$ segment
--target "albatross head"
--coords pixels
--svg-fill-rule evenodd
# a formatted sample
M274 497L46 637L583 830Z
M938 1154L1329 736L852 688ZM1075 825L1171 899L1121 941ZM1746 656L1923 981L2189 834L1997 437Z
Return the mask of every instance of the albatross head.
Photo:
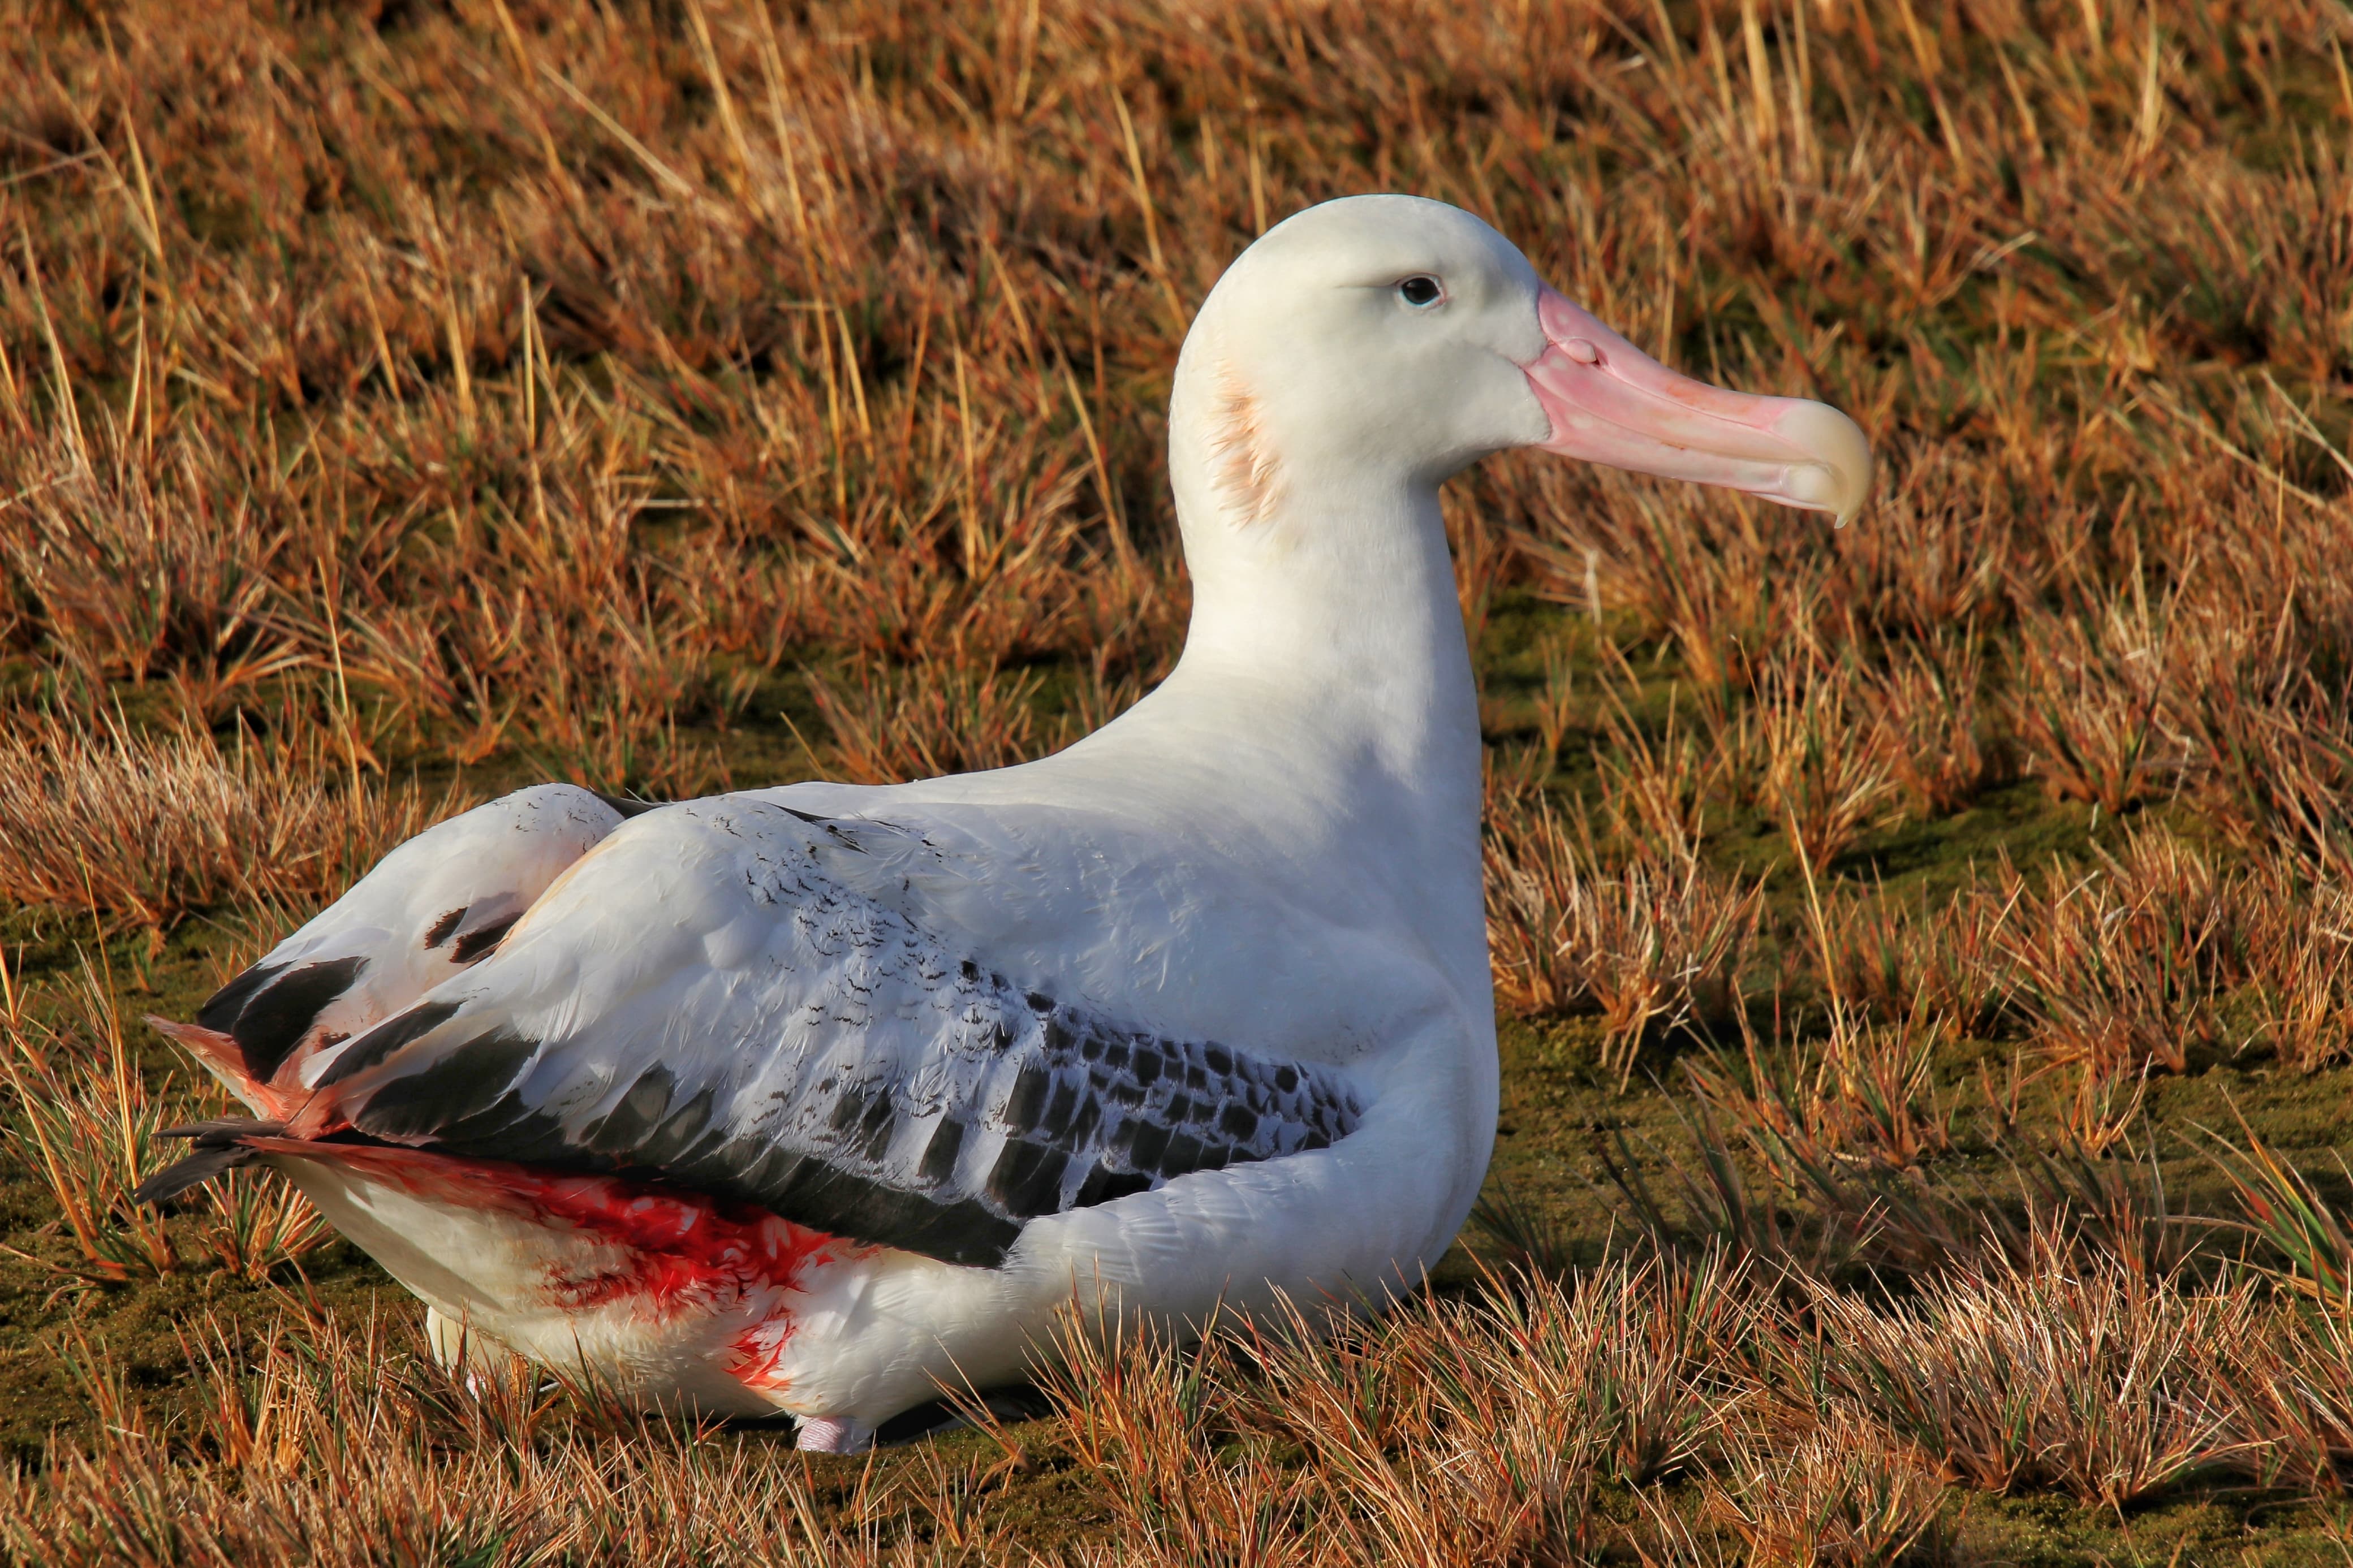
M1819 403L1725 391L1673 373L1540 280L1520 251L1482 220L1442 203L1403 195L1367 195L1332 201L1293 215L1256 241L1219 280L1188 337L1177 375L1172 430L1182 500L1242 527L1270 520L1303 488L1330 488L1340 474L1422 489L1490 453L1525 445L1643 473L1723 486L1847 521L1864 502L1872 463L1863 434L1847 416Z

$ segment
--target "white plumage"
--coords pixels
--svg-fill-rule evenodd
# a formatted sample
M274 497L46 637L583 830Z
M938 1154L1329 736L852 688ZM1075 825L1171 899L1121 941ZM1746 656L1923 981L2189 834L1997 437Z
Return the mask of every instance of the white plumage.
M471 1335L552 1363L581 1363L637 1398L801 1416L809 1446L849 1448L944 1384L1013 1379L1072 1294L1179 1321L1291 1294L1375 1304L1437 1260L1473 1202L1493 1142L1498 1076L1480 889L1478 707L1437 503L1440 480L1488 451L1529 444L1850 513L1868 483L1868 455L1851 422L1820 405L1727 394L1675 377L1541 285L1513 247L1467 214L1409 197L1361 197L1309 210L1271 231L1228 271L1188 335L1172 396L1171 470L1197 600L1184 659L1151 697L1067 752L1018 768L872 789L812 783L646 809L557 784L519 792L414 839L173 1033L212 1066L263 1120L196 1128L195 1154L147 1189L159 1198L245 1159L277 1166L430 1308L438 1344Z

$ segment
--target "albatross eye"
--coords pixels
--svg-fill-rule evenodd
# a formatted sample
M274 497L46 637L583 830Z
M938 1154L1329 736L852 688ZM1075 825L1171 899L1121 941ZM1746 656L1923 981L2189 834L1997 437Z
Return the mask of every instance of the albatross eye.
M1403 279L1397 285L1399 297L1408 305L1417 309L1423 309L1434 305L1441 300L1443 292L1438 279L1425 275L1416 275Z

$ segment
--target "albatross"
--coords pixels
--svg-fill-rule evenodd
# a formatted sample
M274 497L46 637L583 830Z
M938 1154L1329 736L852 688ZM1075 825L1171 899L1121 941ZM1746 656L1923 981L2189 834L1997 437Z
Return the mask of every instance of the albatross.
M1485 455L1524 446L1849 518L1866 496L1872 460L1859 427L1823 404L1725 391L1674 374L1556 291L1487 223L1434 200L1367 195L1304 209L1252 243L1214 285L1184 342L1171 392L1168 464L1194 601L1183 657L1165 682L1114 721L1050 758L998 770L871 788L815 781L653 806L543 784L454 816L408 841L168 1034L215 1072L254 1114L180 1130L193 1152L141 1189L156 1203L237 1163L274 1168L427 1306L428 1341L447 1359L501 1346L651 1405L796 1417L802 1447L856 1452L885 1421L955 1386L991 1387L1030 1371L1066 1302L1180 1326L1287 1298L1375 1308L1422 1278L1472 1209L1493 1148L1500 1080L1481 884L1481 741L1474 679L1440 517L1441 481Z

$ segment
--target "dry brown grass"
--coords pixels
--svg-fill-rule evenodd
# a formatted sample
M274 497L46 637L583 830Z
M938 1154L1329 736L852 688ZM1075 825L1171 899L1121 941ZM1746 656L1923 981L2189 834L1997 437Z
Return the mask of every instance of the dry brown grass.
M2183 763L2161 726L2172 662L2168 651L2165 612L2151 607L2143 583L2117 599L2071 616L2031 612L2021 629L2010 719L2033 770L2058 799L2087 801L2114 816L2163 794L2178 781Z
M1901 788L1909 811L1926 818L1948 816L1970 805L2001 771L2000 755L1989 741L1980 708L1985 679L1981 648L1973 639L1900 643L1889 653L1887 668L1864 679L1863 698L1877 732L1866 742L1867 753L1881 757Z
M165 1127L223 1113L228 1096L208 1083L198 1088L170 1077L150 1083L117 1009L116 984L85 954L63 994L29 997L13 982L5 985L5 1011L0 1011L0 1081L8 1090L12 1115L5 1133L17 1161L31 1171L57 1212L67 1247L30 1259L59 1280L111 1283L206 1266L257 1282L318 1247L329 1233L308 1201L288 1184L244 1171L211 1186L181 1225L132 1200L131 1192L175 1148L159 1137Z
M30 1016L14 985L9 988L7 1016L0 1025L0 1077L5 1077L16 1113L9 1133L17 1159L37 1173L78 1256L65 1269L103 1281L171 1271L179 1266L178 1252L163 1215L130 1197L162 1149L161 1130L179 1121L166 1095L151 1091L140 1071L114 1007L111 991L84 957L59 1023Z
M433 800L413 785L388 784L343 765L328 735L299 730L280 739L240 730L225 741L202 727L161 733L133 730L118 712L96 714L22 712L0 743L0 811L12 829L0 845L0 899L90 910L162 928L192 910L235 901L326 902L394 846L469 801L455 791Z
M1487 816L1487 894L1493 963L1499 998L1527 1009L1589 1007L1601 1016L1604 1064L1624 1079L1648 1030L1672 1028L1702 1016L1719 1018L1731 1004L1762 908L1759 890L1714 873L1692 857L1639 853L1616 871L1599 871L1590 835L1576 836L1549 804L1504 790L1491 790Z
M2013 998L2036 1042L2060 1062L2088 1062L2102 1070L2182 1072L2193 1051L2243 1044L2226 1039L2219 1002L2227 989L2246 980L2242 884L2177 839L2152 834L2133 838L2121 859L2080 875L2056 875L2024 895L2002 944L2015 981Z
M868 668L838 685L812 674L810 691L833 739L835 766L849 783L876 784L1002 767L1039 755L1039 722L1034 702L1040 679L1033 673L976 672L970 666L918 666L902 674Z
M2225 1356L2259 1332L2263 1306L2253 1286L2211 1291L2175 1275L2147 1279L2095 1255L2089 1260L2046 1232L2023 1259L1999 1258L1926 1281L1915 1300L1877 1308L1852 1295L1810 1286L1819 1333L1792 1348L1808 1367L1808 1381L1916 1444L1961 1480L1984 1489L2060 1486L2085 1501L2118 1508L2195 1471L2242 1464L2248 1458Z
M1753 1563L1830 1568L1881 1568L1911 1559L1936 1525L1945 1490L1925 1456L1888 1440L1883 1430L1840 1411L1802 1436L1769 1430L1746 1436L1736 1444L1726 1479L1708 1485L1707 1510L1737 1538Z
M2001 956L2001 937L2019 905L2014 888L1998 895L1972 886L1935 903L1910 901L1879 889L1837 890L1821 900L1819 920L1810 907L1805 927L1824 984L1845 1006L1887 1023L1924 1015L1942 1018L1964 1033L1978 1033L1995 1026L2005 998L2009 971Z
M982 1415L987 1439L881 1468L809 1468L772 1436L633 1414L522 1368L453 1377L382 1318L349 1325L297 1312L257 1341L214 1319L184 1331L200 1393L184 1422L162 1427L109 1369L104 1342L78 1336L62 1351L111 1424L109 1441L16 1476L0 1538L19 1559L73 1563L230 1561L277 1563L383 1561L385 1550L490 1562L999 1562L1028 1555L989 1510L1007 1476L1074 1464L1107 1509L1091 1541L1060 1560L1105 1563L1219 1562L1298 1564L1650 1561L1891 1564L1947 1552L1950 1489L2061 1488L2103 1508L2121 1508L2189 1473L2332 1488L2347 1450L2342 1327L2279 1309L2251 1285L2206 1289L2172 1273L2139 1278L2044 1231L2020 1261L1994 1258L1927 1279L1908 1302L1876 1302L1810 1279L1773 1281L1715 1259L1611 1263L1571 1283L1514 1277L1476 1302L1425 1302L1321 1342L1288 1311L1190 1345L1073 1321L1050 1395L1059 1425L1016 1429ZM1634 1509L1598 1509L1596 1489L1631 1483ZM1678 1475L1696 1483L1694 1508L1654 1483Z
M207 1562L275 1565L479 1562L940 1563L1003 1562L1004 1534L949 1519L923 1546L906 1539L904 1525L935 1496L977 1491L978 1465L941 1475L944 1491L860 1489L836 1522L824 1522L810 1474L786 1448L617 1410L588 1390L547 1389L520 1365L505 1375L451 1378L404 1331L375 1319L353 1327L295 1321L255 1344L214 1322L195 1325L189 1351L206 1394L191 1429L155 1431L130 1401L117 1401L108 1441L91 1450L60 1452L44 1474L12 1473L0 1547L12 1560L80 1565ZM72 1352L101 1365L105 1346L84 1341Z
M1872 1162L1898 1171L1916 1168L1951 1147L1953 1110L1942 1105L1931 1074L1940 1047L1949 1044L1952 1027L1942 1018L1922 1014L1884 1025L1867 1023L1841 1006L1833 1010L1826 1040L1788 1056L1764 1047L1752 1033L1738 1065L1718 1057L1709 1065L1691 1064L1693 1089L1733 1125L1764 1137L1774 1163L1795 1161L1820 1168L1841 1161Z
M1854 677L1851 671L1801 671L1768 675L1760 692L1758 720L1763 763L1762 804L1785 832L1791 850L1808 876L1818 877L1876 819L1894 788L1896 769L1885 736L1866 723L1853 705Z

